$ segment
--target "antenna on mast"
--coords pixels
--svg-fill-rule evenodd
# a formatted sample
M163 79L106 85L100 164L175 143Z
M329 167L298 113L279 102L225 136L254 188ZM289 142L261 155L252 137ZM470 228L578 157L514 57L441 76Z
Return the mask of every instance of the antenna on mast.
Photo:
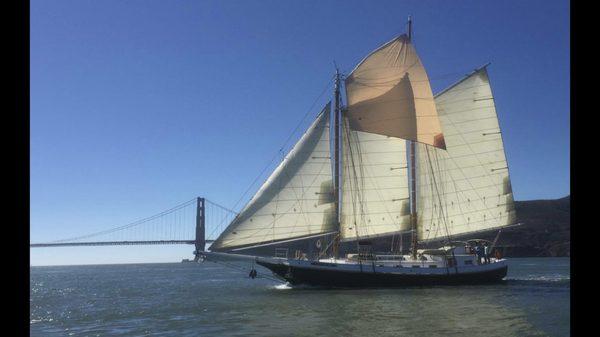
M412 41L412 19L410 15L408 17L408 40L411 41Z

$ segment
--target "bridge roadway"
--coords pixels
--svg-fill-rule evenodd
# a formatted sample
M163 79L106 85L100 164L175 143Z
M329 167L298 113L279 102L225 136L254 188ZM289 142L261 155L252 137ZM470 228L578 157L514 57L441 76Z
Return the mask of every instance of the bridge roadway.
M53 247L62 247L85 246L104 246L127 245L160 245L183 244L188 244L192 245L196 244L196 240L155 240L153 241L114 241L92 242L74 242L52 243L36 243L30 244L30 248ZM215 240L206 240L206 243L210 243Z

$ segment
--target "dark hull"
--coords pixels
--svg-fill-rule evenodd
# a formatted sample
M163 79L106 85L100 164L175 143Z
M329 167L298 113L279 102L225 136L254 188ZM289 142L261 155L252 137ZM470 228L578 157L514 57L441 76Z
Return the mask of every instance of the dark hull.
M507 273L507 266L491 270L471 273L446 274L442 275L416 275L366 272L354 272L335 270L327 270L290 266L258 260L258 264L267 268L277 275L293 285L298 285L302 284L307 285L329 287L394 287L417 286L482 284L501 282Z

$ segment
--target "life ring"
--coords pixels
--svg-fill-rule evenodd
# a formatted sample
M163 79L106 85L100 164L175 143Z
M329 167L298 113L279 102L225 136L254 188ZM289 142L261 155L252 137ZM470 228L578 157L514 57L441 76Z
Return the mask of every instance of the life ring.
M321 240L319 239L315 242L315 246L320 249L322 245L321 242Z

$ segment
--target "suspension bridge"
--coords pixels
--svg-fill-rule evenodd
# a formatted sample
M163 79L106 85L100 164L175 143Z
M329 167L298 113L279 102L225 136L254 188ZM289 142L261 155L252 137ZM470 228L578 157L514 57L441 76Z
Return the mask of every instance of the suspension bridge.
M205 250L207 244L211 244L237 214L236 212L204 198L198 197L151 216L120 226L101 231L44 243L31 243L29 248L52 247L101 246L134 245L165 245L184 244L195 245L195 253Z

